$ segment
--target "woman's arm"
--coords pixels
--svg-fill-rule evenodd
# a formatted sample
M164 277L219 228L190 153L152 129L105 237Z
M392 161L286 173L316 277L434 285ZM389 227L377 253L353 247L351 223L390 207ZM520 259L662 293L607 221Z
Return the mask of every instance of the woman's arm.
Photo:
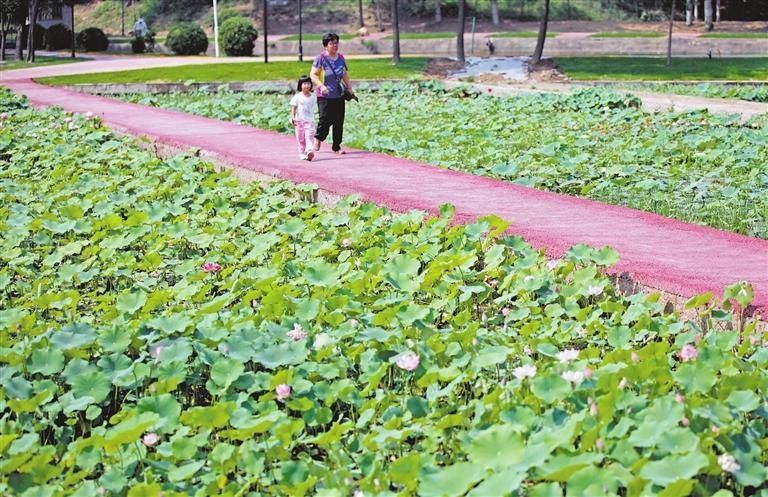
M310 73L310 78L315 86L319 88L322 94L327 94L328 90L325 86L323 81L321 81L319 76L320 72L320 67L315 67L313 66Z

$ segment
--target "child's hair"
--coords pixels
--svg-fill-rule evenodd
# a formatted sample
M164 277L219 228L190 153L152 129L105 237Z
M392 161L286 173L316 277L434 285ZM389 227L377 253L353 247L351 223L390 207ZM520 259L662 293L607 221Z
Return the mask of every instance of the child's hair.
M297 91L302 91L302 85L306 82L310 83L310 92L311 90L313 85L312 81L310 77L306 75L303 75L299 77L297 85Z

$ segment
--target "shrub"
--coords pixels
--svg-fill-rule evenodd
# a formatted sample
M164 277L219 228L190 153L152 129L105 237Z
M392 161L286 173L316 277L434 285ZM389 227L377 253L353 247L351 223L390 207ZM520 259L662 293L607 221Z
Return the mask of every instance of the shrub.
M248 56L252 55L255 41L257 37L257 31L248 19L243 17L235 17L227 20L220 27L219 34L221 43L226 54L230 56Z
M208 46L208 40L206 34L197 24L185 22L175 25L169 32L166 38L166 46L179 55L195 55L206 51Z
M44 45L47 50L57 50L72 48L72 32L68 27L60 23L51 26L45 31L44 38Z
M105 51L109 44L109 40L103 31L99 28L91 27L92 28L87 28L81 31L77 34L76 41L77 46L87 51Z

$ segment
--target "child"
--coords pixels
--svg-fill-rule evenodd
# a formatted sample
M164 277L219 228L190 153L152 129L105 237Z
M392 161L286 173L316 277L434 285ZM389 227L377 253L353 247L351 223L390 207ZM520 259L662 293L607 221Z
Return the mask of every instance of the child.
M310 161L314 159L314 135L315 131L314 118L314 111L317 102L315 94L312 91L313 85L309 76L303 75L298 79L297 92L290 101L291 111L291 116L290 120L295 129L296 138L298 143L300 159Z

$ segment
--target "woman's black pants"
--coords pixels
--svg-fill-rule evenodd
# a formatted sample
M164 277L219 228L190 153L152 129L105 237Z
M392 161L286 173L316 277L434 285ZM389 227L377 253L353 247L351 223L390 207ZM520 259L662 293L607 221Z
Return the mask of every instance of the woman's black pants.
M345 100L341 98L336 99L318 98L319 122L314 136L322 142L327 138L330 128L333 127L333 132L332 151L339 151L343 136L343 127L345 115Z

